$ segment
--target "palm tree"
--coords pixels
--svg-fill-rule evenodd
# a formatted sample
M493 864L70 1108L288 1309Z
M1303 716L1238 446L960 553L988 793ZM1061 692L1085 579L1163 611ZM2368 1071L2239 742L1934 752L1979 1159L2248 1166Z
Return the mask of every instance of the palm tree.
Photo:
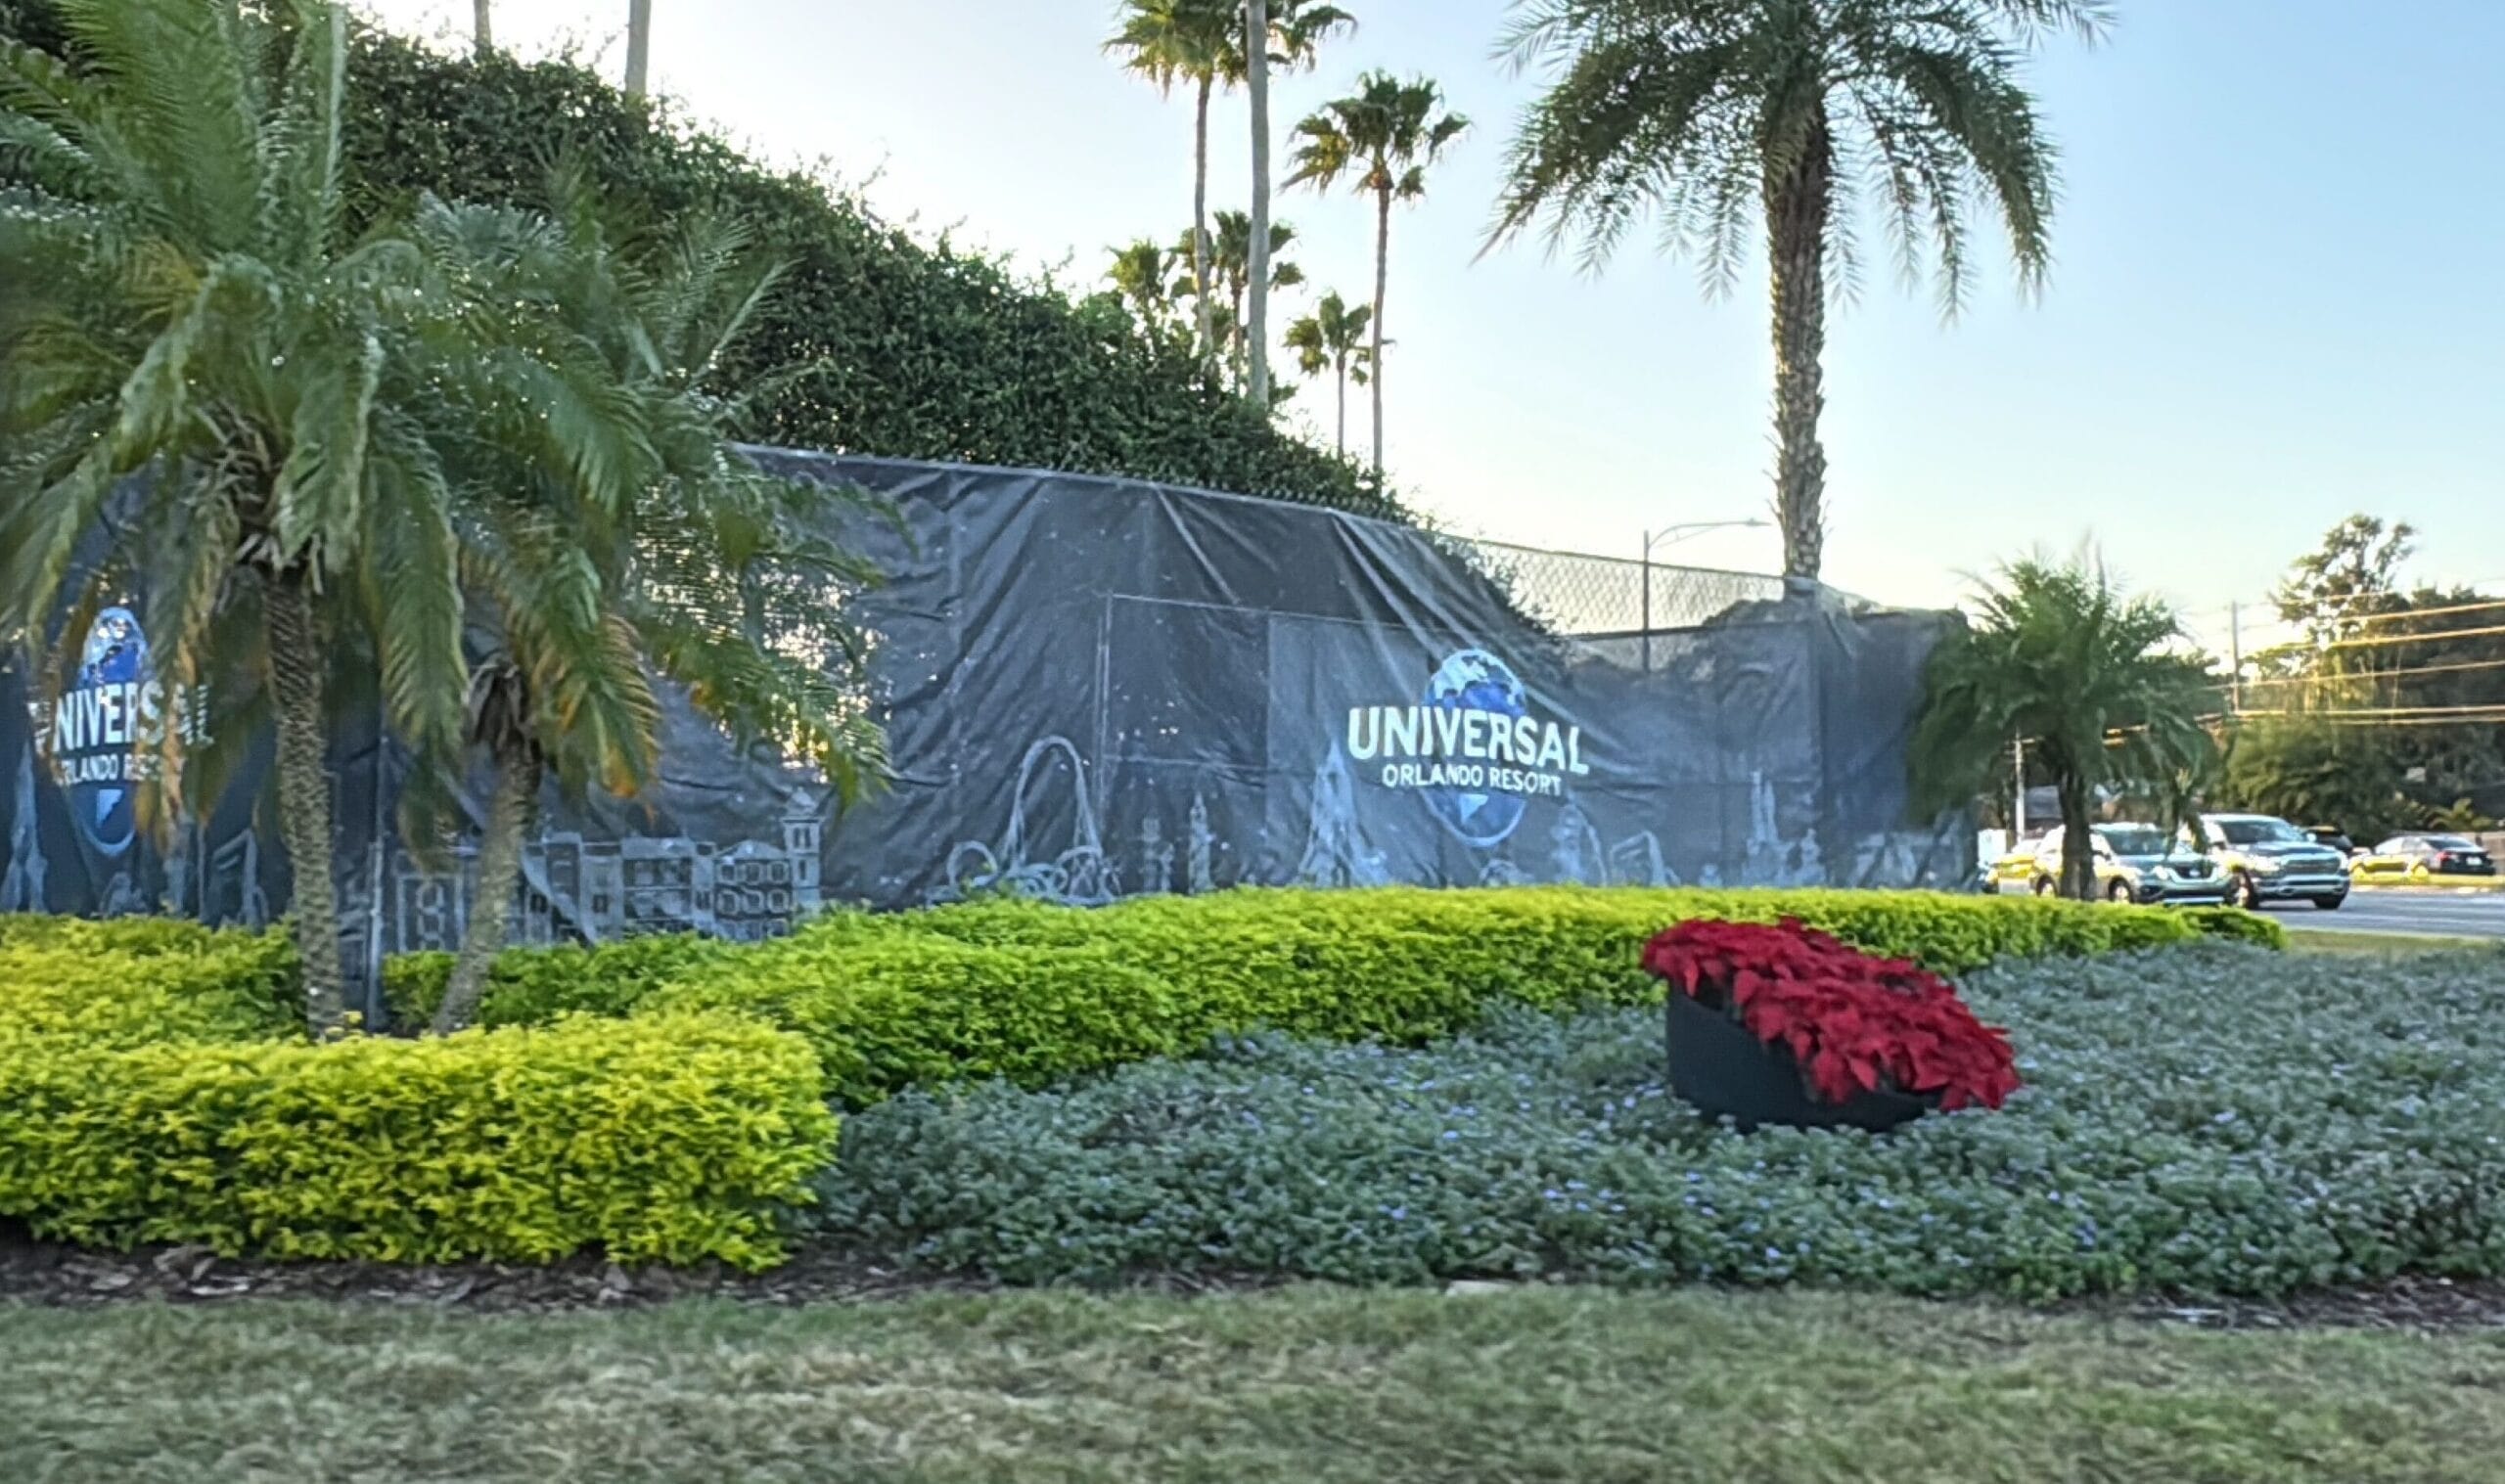
M783 268L757 259L746 229L705 212L683 215L667 234L636 233L606 223L584 178L561 169L552 194L556 223L512 216L479 275L504 294L561 301L611 368L659 463L606 540L550 527L539 503L493 494L527 483L530 471L494 456L469 472L486 494L464 555L475 616L494 639L472 677L467 740L494 768L472 913L433 1029L444 1034L470 1023L505 936L528 826L547 776L575 796L595 786L631 795L657 773L659 708L647 672L678 681L696 709L746 742L809 760L847 802L884 775L884 740L855 688L866 644L839 601L870 585L876 573L821 533L838 491L773 478L728 448L728 429L763 385L729 400L711 387L724 362L768 302Z
M1215 230L1207 243L1205 253L1213 303L1210 316L1230 366L1250 395L1248 349L1252 341L1246 315L1246 300L1254 288L1254 240L1250 213L1220 209L1213 217ZM1272 290L1293 288L1306 281L1301 267L1279 256L1294 244L1298 233L1290 223L1273 223L1266 235L1266 247L1271 260L1265 284ZM1176 257L1185 256L1186 247L1178 245Z
M1975 625L1948 638L1933 655L1911 751L1917 806L1931 814L1971 803L1991 768L2017 738L2054 780L2067 839L2087 838L2093 791L2105 784L2151 786L2181 807L2176 781L2212 777L2217 745L2202 720L2214 701L2214 686L2202 659L2176 649L2186 638L2175 613L2159 599L2125 596L2093 553L2062 564L2034 557L2011 564L1980 594ZM2096 887L2088 850L2064 850L2063 895L2090 899Z
M1857 277L1850 230L1859 189L1877 196L1908 279L1919 271L1929 241L1943 313L1954 315L1970 291L1968 205L1981 196L2005 222L2023 287L2036 290L2049 267L2049 223L2055 202L2055 155L2018 74L2022 50L2051 28L2101 36L2110 15L2106 0L1527 0L1498 49L1520 68L1547 64L1554 82L1520 121L1489 239L1491 247L1544 219L1551 248L1578 237L1585 266L1597 269L1638 216L1657 216L1666 249L1698 255L1710 292L1729 291L1748 247L1753 216L1762 220L1771 270L1777 460L1775 501L1791 576L1816 578L1823 559L1825 456L1819 438L1828 273L1847 292Z
M492 55L494 48L492 22L492 0L474 0L474 48L476 56L482 59Z
M643 99L648 92L651 28L651 0L629 0L626 57L623 91L631 98Z
M1252 141L1252 179L1250 277L1252 288L1243 342L1251 347L1244 375L1247 391L1259 405L1271 405L1268 366L1268 291L1274 280L1269 266L1271 175L1268 78L1273 65L1293 69L1313 66L1321 42L1335 31L1354 28L1354 19L1334 6L1299 0L1246 0L1241 37L1242 71L1249 85Z
M465 724L464 533L476 520L460 472L493 448L531 497L540 527L597 538L661 464L601 358L536 301L490 294L468 249L508 215L424 201L412 227L345 237L342 139L348 57L344 14L328 0L60 0L76 52L74 66L0 42L0 120L23 185L0 198L0 590L9 606L0 630L75 642L55 620L139 589L152 595L151 679L183 702L266 692L277 722L276 784L311 1027L324 1034L344 1023L325 721L334 647L365 641L387 723L429 756L458 747ZM160 820L182 810L197 728L171 724L145 738Z
M1299 353L1299 368L1306 376L1332 371L1337 388L1336 419L1336 449L1345 455L1345 390L1351 379L1362 387L1368 381L1369 350L1366 338L1373 312L1364 304L1349 309L1335 290L1322 295L1314 312L1295 322L1288 331L1286 344Z
M1143 326L1154 332L1163 330L1173 313L1176 296L1187 281L1176 279L1174 257L1188 257L1188 244L1172 255L1150 239L1140 239L1113 252L1113 260L1106 276L1117 294Z
M1423 76L1404 82L1387 72L1375 71L1361 75L1355 94L1332 102L1298 125L1298 145L1289 185L1307 183L1323 190L1347 177L1358 191L1373 195L1377 206L1376 280L1370 326L1369 364L1372 376L1374 470L1379 480L1384 471L1383 336L1388 280L1389 235L1392 203L1419 200L1424 194L1427 167L1471 125L1463 115L1445 112L1437 85Z
M1216 348L1207 295L1199 289L1207 282L1204 227L1207 217L1208 117L1210 98L1216 87L1238 75L1234 0L1127 0L1117 32L1103 44L1105 52L1124 56L1126 69L1167 93L1179 82L1189 82L1195 90L1194 195L1190 247L1198 315L1198 342L1204 358L1214 358Z

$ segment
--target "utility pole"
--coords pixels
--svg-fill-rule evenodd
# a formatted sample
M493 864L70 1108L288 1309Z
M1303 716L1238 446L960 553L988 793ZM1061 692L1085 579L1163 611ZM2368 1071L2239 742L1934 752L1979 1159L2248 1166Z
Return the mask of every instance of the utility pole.
M2231 719L2241 714L2242 669L2240 627L2240 605L2231 601L2228 609L2230 624L2230 660L2229 714Z
M2013 739L2014 787L2014 805L2012 817L2012 846L2025 836L2027 829L2025 758L2024 742L2022 737Z

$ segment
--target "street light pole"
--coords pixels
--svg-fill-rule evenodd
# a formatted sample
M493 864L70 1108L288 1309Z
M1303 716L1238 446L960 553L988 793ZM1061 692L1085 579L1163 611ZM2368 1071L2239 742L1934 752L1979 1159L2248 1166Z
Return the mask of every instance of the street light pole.
M1761 517L1745 519L1684 522L1645 532L1639 559L1641 646L1642 667L1648 674L1652 667L1652 637L1651 560L1656 546L1666 541L1673 543L1709 530L1736 528L1762 528L1770 523Z

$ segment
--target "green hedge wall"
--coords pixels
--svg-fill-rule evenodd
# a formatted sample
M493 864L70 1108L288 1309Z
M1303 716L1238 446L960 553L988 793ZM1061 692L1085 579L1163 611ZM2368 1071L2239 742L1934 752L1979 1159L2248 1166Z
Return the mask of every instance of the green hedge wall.
M1415 1044L1473 1026L1492 1005L1649 1004L1660 990L1638 967L1640 945L1665 925L1695 917L1769 922L1792 916L1875 952L1915 959L1954 975L2001 959L2081 955L2184 943L2214 933L2278 942L2276 926L2242 914L2185 915L2147 909L1908 892L1661 890L1535 887L1486 890L1242 890L1205 897L1145 897L1091 911L1002 899L889 917L833 914L781 942L740 947L688 938L638 940L603 949L516 950L498 960L483 1015L489 1024L529 1024L581 1010L619 1015L693 1009L741 1011L805 1036L817 1050L833 1096L865 1106L912 1085L996 1076L1031 1086L1147 1057L1194 1051L1220 1033L1264 1026L1307 1037ZM446 961L433 956L395 962L388 982L397 1014L425 1015L439 995Z
M359 102L349 142L360 179L379 204L421 189L475 201L534 202L541 197L546 153L565 146L581 155L613 192L663 217L714 201L746 216L792 272L723 380L735 386L788 366L812 365L809 375L759 397L747 436L791 446L1153 478L1399 517L1354 465L1286 434L1204 374L1186 344L1145 338L1116 301L1021 278L1002 263L896 229L816 180L752 165L718 141L650 112L572 65L444 59L399 39L375 36L357 51Z

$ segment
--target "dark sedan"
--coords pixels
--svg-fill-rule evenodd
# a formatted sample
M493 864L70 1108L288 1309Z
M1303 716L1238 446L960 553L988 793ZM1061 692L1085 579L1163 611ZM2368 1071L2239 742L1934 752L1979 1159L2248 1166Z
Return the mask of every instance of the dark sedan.
M2498 869L2488 850L2464 835L2441 833L2410 833L2388 839L2353 862L2352 875L2359 882L2402 880L2424 883L2442 877L2494 877Z

